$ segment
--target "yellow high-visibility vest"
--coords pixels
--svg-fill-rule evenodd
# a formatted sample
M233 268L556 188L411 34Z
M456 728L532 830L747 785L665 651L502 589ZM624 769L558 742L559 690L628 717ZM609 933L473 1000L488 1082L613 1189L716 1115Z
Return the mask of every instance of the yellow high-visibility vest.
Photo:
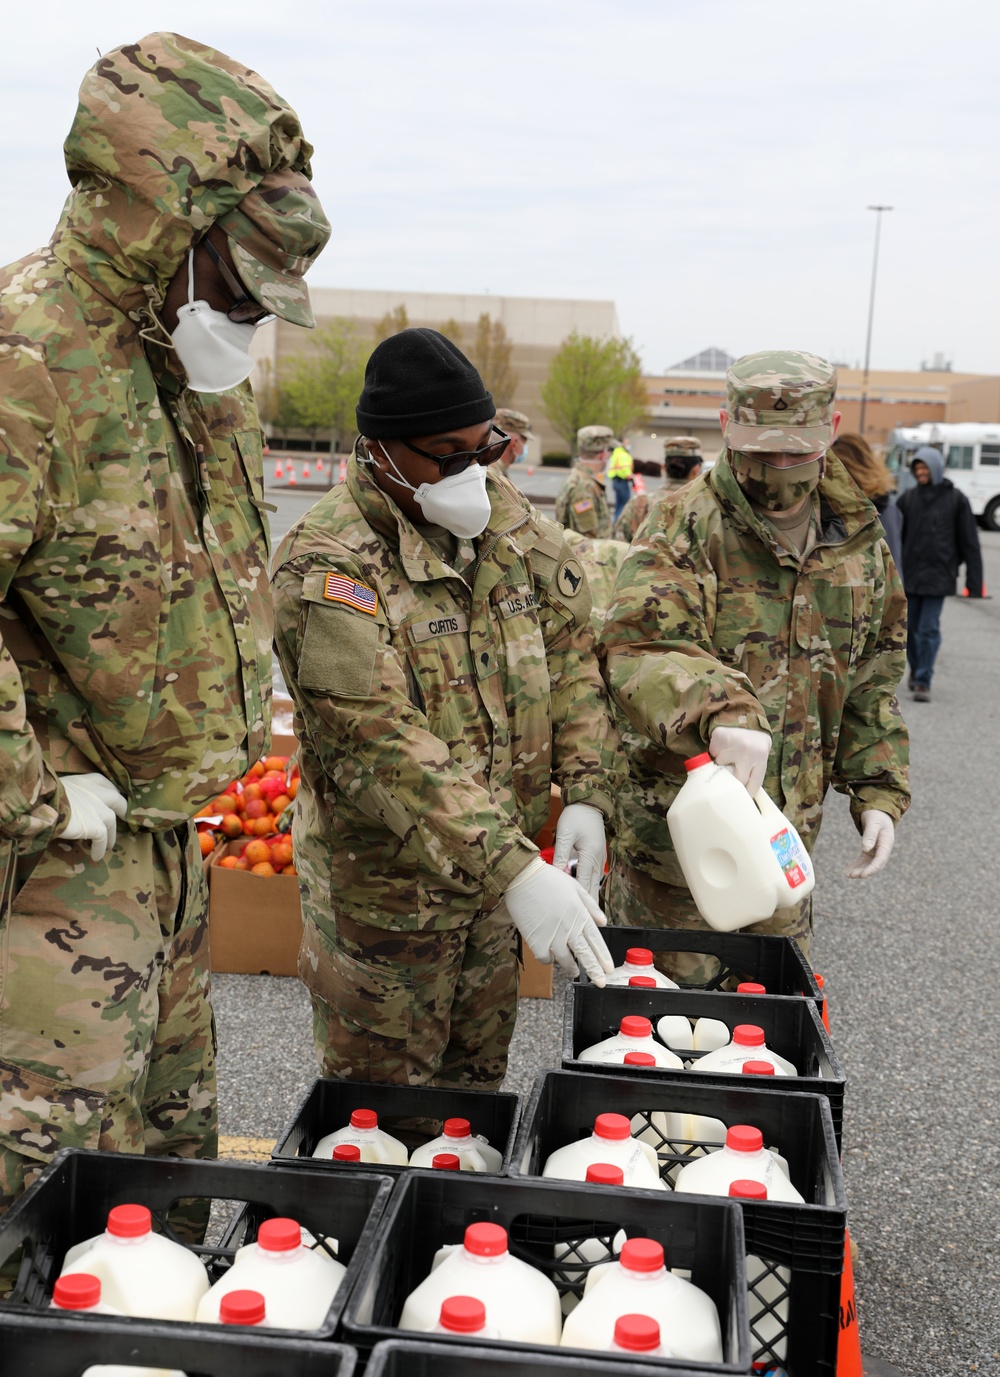
M632 477L633 471L633 457L624 446L617 446L613 451L609 462L607 474L610 479L621 478L628 479Z

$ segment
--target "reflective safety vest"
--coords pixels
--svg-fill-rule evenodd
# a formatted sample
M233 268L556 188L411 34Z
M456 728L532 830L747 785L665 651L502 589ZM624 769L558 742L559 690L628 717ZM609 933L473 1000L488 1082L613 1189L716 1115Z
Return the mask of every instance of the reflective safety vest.
M607 471L607 476L612 479L618 478L631 479L633 471L633 458L627 449L623 446L618 446L612 451Z

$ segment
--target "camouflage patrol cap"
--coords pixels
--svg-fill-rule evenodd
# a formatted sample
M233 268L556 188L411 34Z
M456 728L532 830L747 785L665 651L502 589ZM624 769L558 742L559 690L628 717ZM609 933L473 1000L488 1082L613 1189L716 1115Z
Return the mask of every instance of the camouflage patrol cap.
M602 425L590 425L578 429L576 437L577 451L580 455L601 453L605 449L615 448L616 442L614 431L610 427Z
M795 351L764 351L740 357L726 372L728 416L724 434L726 444L732 450L747 452L786 452L810 454L826 449L833 438L833 403L837 381L837 370L828 361L810 353Z
M513 433L528 439L536 438L530 428L530 418L523 413L507 408L500 408L494 418L494 423L501 429L509 433Z
M676 456L685 456L695 454L701 456L701 441L695 436L673 436L664 440L663 445L664 452L667 457Z

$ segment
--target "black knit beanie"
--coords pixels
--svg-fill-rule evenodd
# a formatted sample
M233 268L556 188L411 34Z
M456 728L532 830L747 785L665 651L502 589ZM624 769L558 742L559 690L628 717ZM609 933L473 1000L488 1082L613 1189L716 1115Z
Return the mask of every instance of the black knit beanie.
M407 328L383 341L375 348L366 366L365 381L356 410L357 429L370 439L403 439L415 436L428 436L492 420L496 410L491 396L476 368L452 342L433 328Z

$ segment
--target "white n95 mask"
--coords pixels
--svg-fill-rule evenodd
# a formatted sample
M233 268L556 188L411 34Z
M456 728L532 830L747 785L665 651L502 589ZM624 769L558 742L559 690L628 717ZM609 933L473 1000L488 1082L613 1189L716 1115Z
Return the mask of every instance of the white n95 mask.
M459 538L474 538L485 530L491 515L491 507L486 484L486 469L478 463L472 464L461 473L415 487L404 479L391 457L379 440L379 446L395 473L388 476L411 491L428 524L440 526Z
M217 393L236 387L250 376L253 364L248 351L256 329L254 324L232 322L225 313L214 309L204 300L194 301L193 248L188 259L188 302L178 308L178 323L172 335L177 355L187 374L190 388L198 392Z

